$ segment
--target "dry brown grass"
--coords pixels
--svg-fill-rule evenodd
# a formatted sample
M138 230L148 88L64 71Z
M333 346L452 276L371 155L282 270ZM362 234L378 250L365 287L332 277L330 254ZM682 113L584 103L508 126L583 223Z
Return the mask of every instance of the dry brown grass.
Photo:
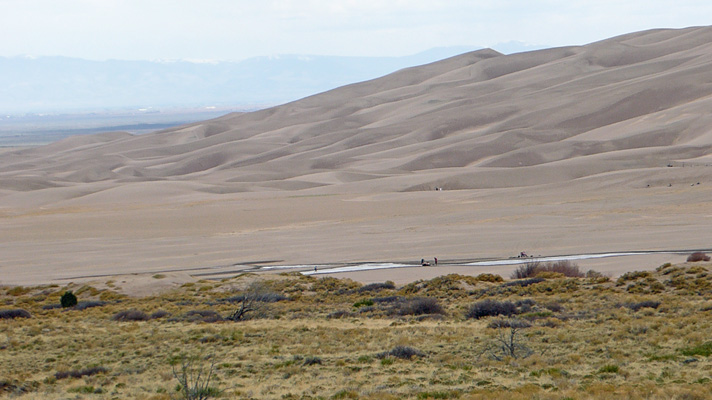
M160 296L136 299L85 289L79 300L87 301L104 296L114 298L103 306L79 310L42 307L59 302L61 294L76 287L0 289L0 299L6 307L27 309L33 317L0 320L0 364L4 367L0 382L0 392L30 399L60 399L80 396L125 399L169 399L177 395L171 363L183 357L194 357L215 373L211 386L223 391L223 398L319 398L416 399L439 398L479 399L504 397L514 399L628 399L704 398L708 394L712 364L708 355L712 291L706 263L690 267L683 264L647 273L631 274L619 282L598 282L583 278L548 279L526 286L451 276L398 288L361 291L361 285L352 281L298 276L260 277L266 288L289 299L266 304L260 315L242 322L222 321L207 323L182 317L193 310L207 310L227 317L235 306L228 301L232 288L256 277L244 276L226 280L200 282ZM482 300L508 301L516 306L518 332L515 339L532 354L515 359L482 351L506 338L512 322L492 323L502 317L465 318L470 306ZM403 299L423 297L437 299L443 310L437 318L385 313L377 301L371 306L353 307L358 301L388 297ZM139 321L114 321L113 316L130 309L148 315L160 310L172 317ZM395 349L417 349L418 356L399 358L394 356L378 357ZM643 291L655 281L664 288L655 294ZM345 312L341 319L328 318L337 311ZM95 374L84 374L80 371L100 371Z

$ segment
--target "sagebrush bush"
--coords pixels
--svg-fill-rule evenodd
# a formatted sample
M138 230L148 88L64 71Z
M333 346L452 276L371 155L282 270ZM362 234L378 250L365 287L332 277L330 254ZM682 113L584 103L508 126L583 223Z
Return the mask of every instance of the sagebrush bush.
M166 317L171 315L166 311L162 310L158 310L154 312L148 317L151 319L158 319Z
M223 302L234 303L240 303L244 301L246 297L253 301L257 302L268 303L274 303L282 301L286 301L290 299L283 294L272 291L265 290L260 292L252 293L242 294L224 299Z
M401 315L413 315L438 314L443 314L444 310L440 304L439 304L437 299L429 297L417 297L409 299L402 303L398 309L398 313Z
M627 303L623 304L623 306L630 309L634 311L637 311L643 308L651 308L656 309L660 306L661 302L652 300L648 300L646 301L637 302L631 303Z
M344 310L338 310L328 314L326 318L329 319L337 319L353 317L355 315L354 314L348 311Z
M554 274L560 274L566 277L577 277L581 278L586 276L586 273L582 272L577 264L572 263L568 260L559 261L546 263L534 262L527 263L517 268L512 274L512 279L519 279L530 278L542 275L557 276Z
M210 323L222 321L224 320L217 312L210 310L194 310L188 311L185 315L185 320L193 322L203 322Z
M485 274L481 274L476 277L477 280L483 282L491 282L495 283L499 282L503 282L504 279L499 275L487 273L483 273Z
M514 315L516 313L517 309L516 305L509 301L498 301L490 299L486 299L475 303L471 306L466 314L466 318L471 319L479 319L484 317L501 315L508 316Z
M694 252L687 257L687 262L689 262L710 261L710 256L702 252Z
M506 328L516 328L521 329L531 327L531 325L528 321L520 319L513 318L507 319L503 319L495 319L488 323L488 327L493 329Z
M107 369L98 365L97 367L92 367L78 370L64 371L60 371L55 374L55 379L59 380L71 377L74 378L81 378L85 376L90 376L95 375L101 373L106 373Z
M391 357L408 360L412 359L414 357L425 357L425 353L417 349L407 346L396 346L389 351L380 353L376 355L376 358L382 359L390 356Z
M306 357L303 363L304 366L317 365L321 365L322 363L322 359L319 357L313 356L310 356Z
M106 302L102 301L81 301L76 304L73 308L73 309L78 310L82 310L90 308L103 306L107 304Z
M145 321L149 319L149 316L145 313L141 311L134 309L127 310L121 311L115 314L112 318L112 320L117 321Z
M499 286L503 287L509 287L518 286L525 287L542 282L546 282L546 279L538 277L534 277L536 278L531 278L518 280L507 282L504 283Z
M385 297L380 297L374 298L371 300L375 303L392 303L404 301L404 298L400 296L387 296Z
M395 289L395 284L391 281L387 281L383 283L373 283L365 285L358 289L358 292L361 293L365 292L385 290L390 289Z
M540 262L528 262L527 264L521 265L512 273L511 278L514 279L521 279L528 278L536 276L539 271Z
M0 310L0 319L5 319L26 318L31 318L31 314L27 311L23 309L9 309L7 310Z

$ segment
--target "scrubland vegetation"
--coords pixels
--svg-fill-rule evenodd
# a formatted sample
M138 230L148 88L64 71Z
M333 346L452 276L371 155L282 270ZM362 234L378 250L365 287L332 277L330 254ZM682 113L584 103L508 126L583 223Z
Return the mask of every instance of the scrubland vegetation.
M496 275L466 276L450 275L397 287L392 282L364 285L348 280L309 277L296 274L268 275L244 275L220 281L201 281L149 298L133 298L88 286L0 287L0 397L36 399L177 399L181 398L328 399L495 399L708 399L712 375L712 264L703 261L676 265L665 264L654 270L628 273L615 280L596 274L571 277L547 268L538 275L507 281ZM66 301L70 291L79 301Z

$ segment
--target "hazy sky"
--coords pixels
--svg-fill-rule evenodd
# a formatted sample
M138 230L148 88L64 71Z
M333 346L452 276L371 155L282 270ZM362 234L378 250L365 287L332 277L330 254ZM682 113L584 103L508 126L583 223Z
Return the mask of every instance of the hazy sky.
M589 1L565 0L215 0L0 0L0 56L34 55L59 55L99 60L110 59L200 59L239 60L255 56L285 54L396 56L413 54L433 47L463 45L487 46L509 41L520 41L528 44L555 46L588 43L620 34L653 28L673 28L712 24L712 2L708 0L601 0Z

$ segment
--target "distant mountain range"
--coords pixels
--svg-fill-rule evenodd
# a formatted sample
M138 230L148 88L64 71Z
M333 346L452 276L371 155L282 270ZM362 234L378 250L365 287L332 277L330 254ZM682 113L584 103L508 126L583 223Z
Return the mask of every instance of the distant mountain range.
M353 57L290 55L251 58L240 62L216 62L200 63L184 61L94 61L62 57L26 57L0 58L0 114L91 112L117 109L214 106L261 107L280 104L348 84L373 79L403 68L430 63L477 49L473 46L435 48L415 55L402 57ZM535 49L521 43L512 42L501 44L504 53Z

